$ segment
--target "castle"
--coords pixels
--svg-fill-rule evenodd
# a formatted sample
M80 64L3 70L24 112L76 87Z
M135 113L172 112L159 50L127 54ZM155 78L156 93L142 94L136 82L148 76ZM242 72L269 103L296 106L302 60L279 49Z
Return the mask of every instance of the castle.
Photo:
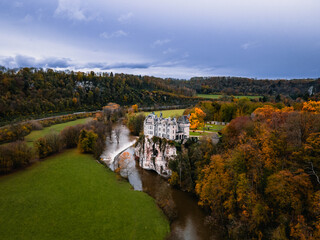
M171 140L175 140L188 139L189 137L189 133L190 123L187 116L183 116L177 119L175 118L163 118L161 112L159 118L153 113L152 113L148 115L144 121L144 132L145 136L152 137L154 136L164 138Z

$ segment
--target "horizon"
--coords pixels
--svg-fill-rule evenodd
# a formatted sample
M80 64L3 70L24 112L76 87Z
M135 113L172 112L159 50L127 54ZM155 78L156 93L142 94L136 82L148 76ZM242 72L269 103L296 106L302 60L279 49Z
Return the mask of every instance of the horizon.
M309 78L257 78L255 77L237 76L217 75L215 76L194 76L189 78L185 78L163 77L158 77L158 76L143 74L145 75L139 74L128 73L122 72L104 71L100 71L86 70L88 71L80 70L63 69L47 68L26 67L12 68L7 68L4 66L0 65L0 69L1 67L5 68L5 71L12 70L14 70L16 74L20 69L26 68L46 71L50 69L55 71L58 72L63 72L68 73L72 72L76 73L79 72L87 74L90 74L90 72L95 72L93 73L97 76L100 74L104 74L106 73L110 75L112 73L113 75L117 74L121 75L121 74L137 76L141 76L144 77L144 76L165 79L179 80L184 81L189 81L194 78L201 78L205 79L212 78L235 78L248 79L261 81L265 80L278 81L284 80L283 81L305 80L320 80L320 75L319 77Z
M254 2L249 0L210 1L206 0L194 1L170 0L148 2L143 0L130 1L122 0L118 1L112 0L107 1L95 0L89 3L82 0L51 0L44 2L36 0L0 2L0 25L2 29L0 59L0 64L7 68L33 67L38 68L51 68L57 70L109 72L180 79L188 79L199 76L204 77L231 76L262 80L316 79L320 77L320 68L319 64L320 50L320 19L318 15L320 8L320 2L315 0L284 0L280 2L274 0Z

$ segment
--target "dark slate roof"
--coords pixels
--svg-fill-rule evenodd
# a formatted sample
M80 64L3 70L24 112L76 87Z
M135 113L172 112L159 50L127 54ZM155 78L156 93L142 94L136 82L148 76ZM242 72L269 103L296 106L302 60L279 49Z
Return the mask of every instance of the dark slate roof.
M177 122L179 123L183 123L187 124L190 123L188 119L188 116L184 115L185 116L180 117Z

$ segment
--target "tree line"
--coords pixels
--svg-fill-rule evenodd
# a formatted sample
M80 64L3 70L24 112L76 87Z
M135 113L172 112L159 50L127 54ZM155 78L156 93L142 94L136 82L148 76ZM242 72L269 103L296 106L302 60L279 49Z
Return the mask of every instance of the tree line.
M303 79L281 80L275 80L261 79L259 80L250 78L232 77L195 77L190 79L190 81L176 82L177 85L181 84L186 87L195 89L197 93L210 94L219 94L223 93L229 95L271 95L276 96L280 94L289 96L294 99L301 97L307 98L312 95L320 92L320 78L316 79Z

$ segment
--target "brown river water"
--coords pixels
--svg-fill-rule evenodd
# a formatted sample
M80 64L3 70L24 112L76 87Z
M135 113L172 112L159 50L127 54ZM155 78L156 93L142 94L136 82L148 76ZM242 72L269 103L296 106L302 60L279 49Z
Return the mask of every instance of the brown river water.
M177 217L171 222L171 228L170 239L187 240L211 240L215 239L219 240L224 239L219 235L219 231L210 230L208 226L206 226L205 221L206 216L203 210L198 206L196 198L192 195L177 189L173 188L168 184L167 180L155 173L157 172L145 170L139 167L135 160L134 154L134 150L132 146L137 138L130 135L128 130L125 126L121 126L121 132L119 144L117 142L115 136L107 140L106 150L101 157L107 164L111 170L115 170L114 162L121 153L126 152L130 154L129 162L127 166L130 170L126 169L126 174L128 174L128 180L135 190L140 191L144 191L154 198L159 194L159 191L169 196L173 201L176 207Z

